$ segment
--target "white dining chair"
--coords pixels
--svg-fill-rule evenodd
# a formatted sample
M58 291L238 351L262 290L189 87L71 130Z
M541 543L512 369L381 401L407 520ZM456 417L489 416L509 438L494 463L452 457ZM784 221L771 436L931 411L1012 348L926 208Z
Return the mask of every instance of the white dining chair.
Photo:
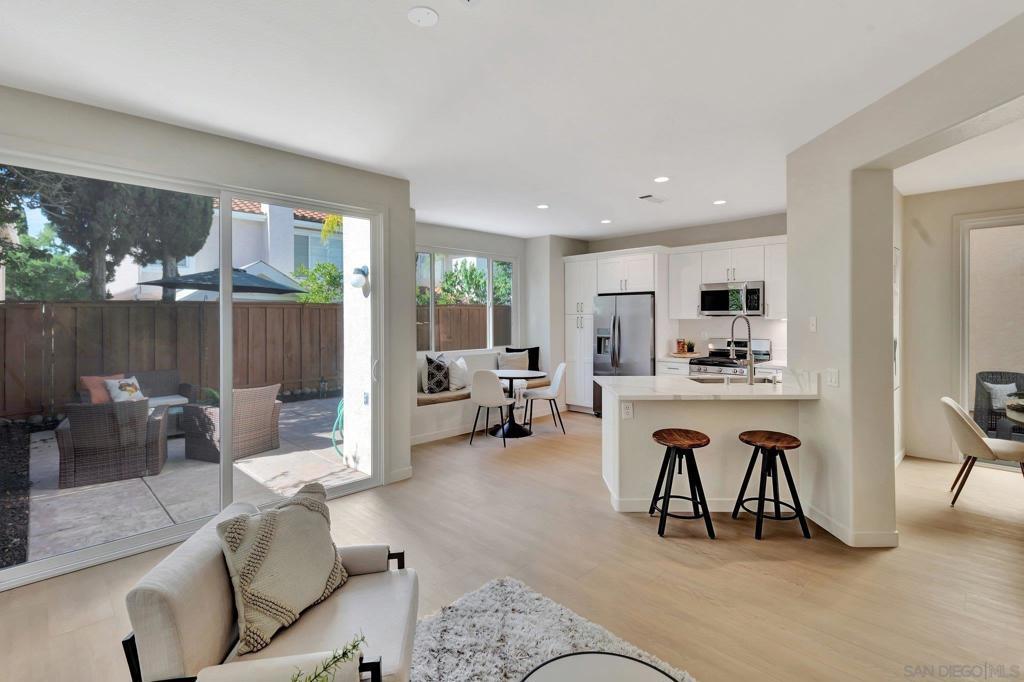
M564 435L565 429L557 403L561 385L566 369L565 362L559 364L555 371L549 386L523 391L523 397L526 401L526 410L528 427L532 433L533 417L533 401L538 400L548 400L555 425L560 425Z
M507 407L511 410L515 401L514 397L506 397L499 378L492 370L479 370L473 373L470 398L478 405L469 444L472 444L479 416L481 409L486 409L484 430L486 434L489 423L489 409L494 408L499 409L500 421L502 428L503 447L507 446L504 429L505 417L503 408Z
M989 438L985 434L963 408L955 401L945 396L941 400L944 407L944 412L958 450L964 457L963 463L950 489L951 493L956 487L956 492L951 503L954 506L975 464L978 459L993 461L1017 461L1024 475L1024 443L1010 440Z

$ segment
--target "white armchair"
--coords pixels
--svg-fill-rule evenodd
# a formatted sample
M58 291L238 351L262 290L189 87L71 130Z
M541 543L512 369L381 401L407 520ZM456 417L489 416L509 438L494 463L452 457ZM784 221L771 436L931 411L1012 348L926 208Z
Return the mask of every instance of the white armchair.
M951 493L955 487L956 491L950 506L954 506L975 464L978 459L1010 461L1019 463L1024 474L1024 443L1010 440L989 438L959 404L950 398L944 396L941 400L946 418L957 448L964 457L962 465L950 489Z
M362 632L366 638L362 661L354 664L373 681L408 682L418 606L418 579L414 570L404 568L404 553L392 553L387 545L364 545L339 548L349 580L324 601L305 610L294 624L278 632L270 644L258 652L237 656L237 632L233 590L215 528L218 522L241 513L257 513L255 506L236 502L221 512L151 570L127 595L126 601L133 632L122 642L133 682L154 682L164 680L200 680L204 682L287 680L299 668L307 671Z

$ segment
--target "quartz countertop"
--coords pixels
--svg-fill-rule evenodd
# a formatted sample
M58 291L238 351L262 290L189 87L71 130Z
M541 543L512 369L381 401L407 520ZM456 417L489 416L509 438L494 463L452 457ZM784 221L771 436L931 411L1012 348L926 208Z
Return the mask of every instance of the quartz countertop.
M801 377L783 370L780 382L748 385L741 376L726 383L701 383L685 376L649 376L617 377L603 376L594 378L604 391L613 394L620 400L810 400L819 398L817 375L805 375Z

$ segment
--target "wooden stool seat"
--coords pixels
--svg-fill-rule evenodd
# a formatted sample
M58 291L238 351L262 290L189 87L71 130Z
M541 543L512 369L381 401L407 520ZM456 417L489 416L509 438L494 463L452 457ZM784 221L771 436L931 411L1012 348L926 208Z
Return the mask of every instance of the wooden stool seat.
M670 428L656 431L652 434L654 441L663 446L684 449L702 448L710 444L710 438L705 434L698 431L687 429Z
M740 441L748 445L778 451L794 449L801 447L801 442L797 437L781 432L766 430L754 430L740 433L738 437Z

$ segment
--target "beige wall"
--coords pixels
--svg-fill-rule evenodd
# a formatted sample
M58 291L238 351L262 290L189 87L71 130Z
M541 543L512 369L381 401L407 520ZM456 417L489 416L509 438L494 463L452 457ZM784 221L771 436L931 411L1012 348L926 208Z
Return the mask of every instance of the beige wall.
M635 235L630 235L593 241L589 242L588 249L590 253L630 248L660 245L670 247L684 246L752 238L782 235L786 234L786 213L780 213L748 219L682 227Z
M383 477L386 483L411 475L410 444L411 409L414 398L415 367L413 290L414 216L409 205L409 182L197 131L0 86L0 161L66 172L86 173L111 180L138 182L142 179L154 186L212 193L224 187L364 208L384 215L383 272L370 274L376 293L384 297L380 391L383 399Z
M790 368L812 372L838 369L839 386L822 386L821 399L801 404L800 435L803 444L800 461L801 498L805 498L809 516L843 541L854 546L891 546L897 543L893 454L895 448L892 361L892 304L893 192L892 169L993 129L1020 114L1024 92L1024 17L1018 17L794 151L787 157L788 339ZM938 433L941 422L933 420L930 427ZM816 330L812 332L809 318L816 318ZM913 225L905 222L904 229L912 233ZM914 353L908 348L905 361Z
M1018 209L1024 211L1024 181L908 196L903 201L904 299L904 432L906 453L914 456L953 461L957 458L945 429L935 427L943 423L938 398L949 396L960 400L959 296L960 292L959 237L958 216ZM1015 264L1019 276L1022 260L1018 259Z

